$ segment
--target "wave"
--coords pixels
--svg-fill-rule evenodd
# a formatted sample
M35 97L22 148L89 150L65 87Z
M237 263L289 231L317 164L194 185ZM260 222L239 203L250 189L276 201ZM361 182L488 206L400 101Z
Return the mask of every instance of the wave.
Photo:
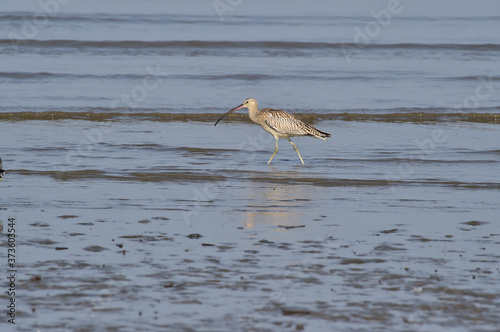
M28 176L46 176L61 181L86 181L97 180L137 182L186 182L190 183L211 181L220 184L232 179L243 181L283 184L306 185L325 187L377 187L400 186L420 186L444 187L474 190L500 190L500 183L494 182L479 182L449 181L437 179L407 180L373 179L332 178L318 177L277 177L272 173L252 171L249 175L247 171L241 172L232 170L212 172L208 171L196 171L186 170L178 171L172 170L164 171L120 172L108 172L93 169L79 170L37 170L19 169L8 172Z
M120 40L79 40L57 39L44 40L36 39L0 39L0 47L8 47L14 45L20 45L41 48L76 48L80 49L91 48L117 48L130 49L138 48L142 49L147 48L186 48L209 49L222 49L226 50L233 49L280 49L284 50L289 49L307 50L330 49L350 48L367 49L374 49L425 50L453 50L476 51L500 51L500 44L493 43L475 44L439 43L434 44L424 43L373 43L365 44L361 43L323 42L272 41L210 41L198 40L156 41Z
M298 80L325 81L361 81L365 82L369 80L393 80L393 77L384 77L380 75L332 75L331 73L317 74L279 74L241 73L219 74L165 74L169 79L212 81L226 80L249 81L258 81L281 80L285 81ZM123 79L136 80L140 80L144 78L144 74L108 74L104 75L92 74L70 73L44 72L0 72L0 78L5 78L19 80L48 79L103 79L118 80ZM488 76L474 75L472 76L457 76L437 77L436 80L443 81L477 81L483 79L493 82L500 81L500 76Z
M104 75L86 74L65 73L49 72L0 72L0 78L6 78L19 80L28 79L46 79L50 78L73 79L101 79L105 78L112 79L135 79L140 80L144 78L144 74L108 74Z
M76 112L60 111L44 111L38 112L28 111L8 112L0 111L0 121L45 121L68 120L81 120L102 122L115 121L142 121L165 122L215 122L226 109L218 113L166 113L148 111L144 112L129 112L129 109L109 108L94 108L89 110ZM499 113L469 112L458 112L454 108L452 113L443 108L441 112L408 111L400 112L409 109L402 109L398 112L386 113L362 112L320 113L316 112L302 113L293 112L293 114L305 121L312 123L320 121L350 121L404 123L447 123L466 122L496 124L500 123L500 107L496 107ZM224 122L246 122L250 121L247 114L232 114L226 118Z
M338 76L314 74L304 74L286 75L280 74L240 73L231 73L229 74L165 74L170 79L193 80L206 80L210 81L225 80L252 81L281 80L309 80L332 81L360 80L363 81L372 80L376 77L361 75L350 75ZM144 74L108 74L104 75L92 74L45 72L0 72L0 78L6 78L19 80L42 79L49 79L53 78L62 79L123 79L140 80L144 78ZM496 80L495 77L489 80ZM378 77L376 79L380 80L382 78Z
M94 13L90 14L78 13L59 13L50 17L50 21L67 23L76 22L86 22L94 24L104 22L122 22L127 24L141 22L164 24L173 22L176 23L210 23L215 22L220 25L220 19L215 13L206 15L184 14L153 13L141 14L122 13L118 15L110 13ZM233 16L236 20L224 23L226 24L291 24L295 25L298 22L312 24L332 24L365 23L374 19L371 15L350 16L340 15L282 15L278 16L274 15L261 15L255 16L239 15L235 13ZM391 19L418 22L461 22L468 21L476 23L478 20L498 22L500 16L496 15L475 16L471 15L465 16L417 16L394 17ZM15 11L17 12L0 13L0 21L7 22L11 21L18 22L24 19L31 19L35 16L42 16L46 14L42 13L37 13L26 11Z
M141 23L152 24L160 24L164 25L167 23L208 23L218 21L218 17L202 15L154 14L122 14L118 15L112 14L82 14L58 13L57 15L53 15L49 18L51 22L76 23L82 23L95 24L112 22L110 23L122 23L129 24L133 21L133 24ZM23 20L33 20L33 17L44 17L45 13L23 12L14 12L10 13L0 14L0 22L23 22Z

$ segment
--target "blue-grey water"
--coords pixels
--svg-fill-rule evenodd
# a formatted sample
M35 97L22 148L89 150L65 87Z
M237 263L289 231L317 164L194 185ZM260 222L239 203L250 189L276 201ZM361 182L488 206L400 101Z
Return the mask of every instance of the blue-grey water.
M0 154L6 174L0 185L1 259L0 331L498 331L500 327L500 176L500 3L496 1L257 1L241 0L187 1L50 0L36 2L0 1ZM250 97L256 98L260 106L287 110L333 136L326 142L309 138L293 138L306 163L303 167L289 143L282 139L272 165L266 164L274 149L274 138L250 121L244 109L213 126L218 117ZM9 267L8 260L10 218L15 218L15 264ZM9 295L7 277L16 270L15 295ZM13 297L16 304L15 324L9 323L8 306Z

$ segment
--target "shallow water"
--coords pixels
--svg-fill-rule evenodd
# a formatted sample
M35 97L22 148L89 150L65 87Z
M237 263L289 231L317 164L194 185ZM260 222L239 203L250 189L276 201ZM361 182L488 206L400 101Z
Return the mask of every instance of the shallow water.
M4 225L1 250L7 254L7 218L16 218L17 314L15 329L2 317L0 330L39 331L303 331L498 331L500 289L499 240L500 167L498 58L496 1L474 6L464 1L434 3L432 13L424 3L401 2L404 7L368 46L353 45L355 53L348 62L339 48L353 42L354 28L371 21L370 10L383 10L388 2L354 5L347 1L306 7L298 1L284 3L244 2L220 18L211 3L193 7L184 2L92 2L67 4L34 35L15 46L7 35L0 38L1 141L0 154L7 173L0 185L0 219ZM303 167L291 145L282 139L272 165L266 163L274 149L274 139L250 121L244 112L233 114L214 127L215 119L248 97L256 97L262 107L278 107L292 112L333 136L326 142L308 138L293 138L307 164ZM4 2L0 29L22 35L23 19L41 8ZM2 291L0 302L7 304L10 298Z

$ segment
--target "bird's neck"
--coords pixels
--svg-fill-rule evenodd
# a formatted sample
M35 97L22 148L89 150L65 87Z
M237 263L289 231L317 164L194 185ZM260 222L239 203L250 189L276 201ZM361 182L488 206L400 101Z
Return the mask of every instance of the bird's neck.
M255 122L257 122L257 118L258 108L257 106L252 106L248 108L249 112L250 119Z

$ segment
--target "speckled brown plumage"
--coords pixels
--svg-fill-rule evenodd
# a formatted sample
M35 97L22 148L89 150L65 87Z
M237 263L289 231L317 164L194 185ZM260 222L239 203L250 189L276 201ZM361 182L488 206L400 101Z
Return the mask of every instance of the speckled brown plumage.
M241 108L248 108L250 117L252 121L260 125L263 129L271 134L276 139L276 146L273 154L268 162L269 165L278 151L278 139L280 138L287 139L291 144L297 153L303 165L304 162L295 144L290 139L290 137L297 136L312 136L326 141L326 138L332 136L308 124L289 113L281 110L266 108L259 111L257 101L253 98L247 98L244 103L232 109L223 115L216 121L215 125L227 115Z
M275 130L283 134L287 134L290 136L312 136L324 140L328 137L331 137L331 135L327 133L323 132L299 119L293 115L285 111L268 108L257 111L257 117L263 117L266 124Z

